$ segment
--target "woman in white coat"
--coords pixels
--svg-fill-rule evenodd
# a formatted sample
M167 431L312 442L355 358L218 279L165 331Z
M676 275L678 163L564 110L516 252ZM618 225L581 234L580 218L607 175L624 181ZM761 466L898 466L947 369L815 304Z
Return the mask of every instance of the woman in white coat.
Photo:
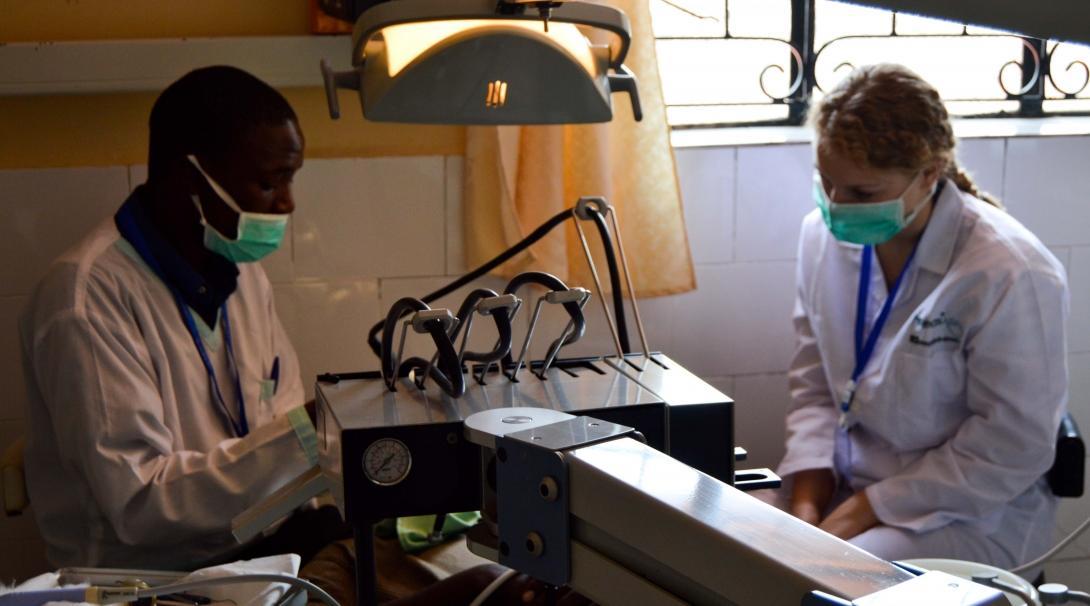
M1056 432L1067 401L1065 324L1068 314L1068 292L1063 267L1035 236L980 192L957 166L949 117L935 89L901 66L881 65L857 69L815 108L811 119L816 131L815 211L804 220L801 234L794 323L798 342L789 375L792 402L788 410L786 455L780 467L791 513L883 558L948 557L1010 567L1040 555L1051 544L1056 504L1042 476L1052 464Z

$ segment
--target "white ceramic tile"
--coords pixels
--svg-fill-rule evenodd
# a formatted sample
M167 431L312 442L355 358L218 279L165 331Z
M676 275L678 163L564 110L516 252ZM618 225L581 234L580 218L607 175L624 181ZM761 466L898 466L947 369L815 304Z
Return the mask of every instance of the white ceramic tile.
M143 164L138 165L130 165L128 168L129 182L130 190L134 189L139 185L143 184L147 179L147 166Z
M813 153L810 145L779 145L739 148L738 157L735 240L735 259L741 261L794 259L797 254L798 233L803 217L815 207L811 192L814 167Z
M735 402L734 416L735 420L735 443L749 450L749 458L741 466L776 468L784 454L785 434L785 416L789 398L786 373L736 376L734 380L735 392L731 394Z
M1090 559L1081 559L1077 560L1070 560L1050 562L1045 567L1046 581L1064 584L1073 589L1081 591L1087 591L1090 584Z
M1067 268L1069 285L1071 297L1071 308L1068 331L1069 341L1068 345L1069 351L1080 352L1090 352L1090 247L1075 247L1070 249Z
M1079 498L1059 498L1059 510L1057 520L1057 533L1054 540L1060 540L1076 529L1090 517L1090 498L1083 497ZM1085 558L1090 557L1090 536L1085 532L1055 557L1059 559L1067 559L1076 557Z
M287 284L293 282L295 277L294 271L293 254L294 231L293 220L289 219L288 231L280 248L260 262L272 284Z
M380 282L380 313L368 324L368 328L387 314L391 306L399 299L405 297L421 298L451 282L453 278L443 277L435 278L418 278L384 279ZM445 308L456 314L466 296L475 288L487 288L500 293L507 281L495 277L487 276L430 304L433 309ZM494 325L491 321L482 322L483 318L478 316L474 319L468 350L473 351L488 351L495 345L496 333ZM431 357L436 350L429 336L416 334L410 329L407 337L402 359L414 356ZM370 356L368 369L379 369L379 364L377 358ZM395 337L395 345L400 337L400 331ZM518 319L515 326L521 326Z
M444 275L446 268L444 189L444 158L425 157L315 160L306 163L296 176L294 190L297 206L293 220L295 273L298 278L361 278Z
M1004 202L1010 212L1048 245L1090 245L1090 232L1086 229L1090 216L1090 171L1086 170L1090 152L1090 137L1026 137L1009 139L1008 143L1004 176Z
M1074 417L1085 439L1090 440L1090 353L1074 353L1068 355L1069 377L1069 394L1068 409Z
M698 290L677 296L672 312L673 349L670 356L700 376L714 376L782 372L786 370L793 347L794 338L791 322L794 292L795 265L792 261L722 265L697 265Z
M446 244L446 275L462 275L467 271L464 246L463 196L464 158L460 156L446 156L445 161Z
M47 169L33 170L0 170L0 258L8 261L0 265L0 295L28 294L44 273L50 262L75 243L101 221L111 216L124 201L128 193L128 177L126 167Z
M971 177L979 188L1002 199L1003 195L1003 182L1004 160L1006 145L1006 139L998 138L986 138L982 139L964 139L959 142L957 154L959 164Z
M45 543L39 539L23 540L0 541L0 583L14 582L18 583L43 573L55 570L48 563L45 557Z
M697 263L729 262L733 259L735 174L737 148L692 148L675 151L686 224L693 261Z
M28 297L19 296L15 297L0 297L0 383L3 387L4 396L0 401L0 419L22 419L25 415L26 388L23 373L20 339L18 332L18 318L26 304ZM4 445L0 441L0 448Z
M348 372L377 368L366 342L367 329L379 315L377 282L372 280L331 280L273 286L277 311L299 356L304 387L309 397L315 375L326 372Z

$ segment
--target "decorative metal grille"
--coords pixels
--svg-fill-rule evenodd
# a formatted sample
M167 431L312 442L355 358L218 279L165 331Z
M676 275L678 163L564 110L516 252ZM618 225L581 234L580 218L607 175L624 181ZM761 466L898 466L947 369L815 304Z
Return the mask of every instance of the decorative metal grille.
M921 74L939 90L952 114L976 117L1090 114L1090 47L1029 38L1006 32L826 0L651 0L669 122L676 128L701 127L732 124L801 124L811 101L818 98L856 65L886 61L902 63Z

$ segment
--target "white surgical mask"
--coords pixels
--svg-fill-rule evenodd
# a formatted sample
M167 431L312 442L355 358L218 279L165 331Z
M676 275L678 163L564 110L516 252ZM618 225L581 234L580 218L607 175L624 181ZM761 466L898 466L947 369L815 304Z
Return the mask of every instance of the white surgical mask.
M837 203L830 201L819 174L815 171L813 196L827 226L837 240L864 245L876 245L888 241L914 221L937 189L937 181L928 195L907 217L904 213L904 191L899 197L887 201L849 204ZM914 177L905 190L906 193L921 175L922 171Z
M200 215L201 222L204 227L204 247L235 263L258 261L278 249L282 242L286 229L288 214L255 213L243 211L229 193L203 170L195 156L187 155L188 159L204 177L215 194L235 212L239 215L236 238L228 238L212 226L205 218L198 196L192 197Z

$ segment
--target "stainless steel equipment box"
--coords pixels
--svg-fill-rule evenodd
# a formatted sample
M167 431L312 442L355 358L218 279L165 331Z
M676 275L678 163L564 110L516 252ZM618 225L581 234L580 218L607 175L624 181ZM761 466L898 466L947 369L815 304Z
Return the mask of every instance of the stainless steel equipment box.
M317 387L321 465L330 482L347 521L353 525L370 523L388 517L469 511L481 508L482 467L479 447L463 439L463 420L471 414L490 409L518 407L544 408L593 417L634 428L644 435L649 445L729 484L734 481L733 401L667 357L656 353L650 358L634 354L623 360L602 357L559 361L540 378L535 368L523 369L514 381L494 369L480 382L467 375L468 389L464 396L454 400L429 383L421 390L408 379L397 382L397 391L391 392L376 374L359 374L358 378L320 377Z

